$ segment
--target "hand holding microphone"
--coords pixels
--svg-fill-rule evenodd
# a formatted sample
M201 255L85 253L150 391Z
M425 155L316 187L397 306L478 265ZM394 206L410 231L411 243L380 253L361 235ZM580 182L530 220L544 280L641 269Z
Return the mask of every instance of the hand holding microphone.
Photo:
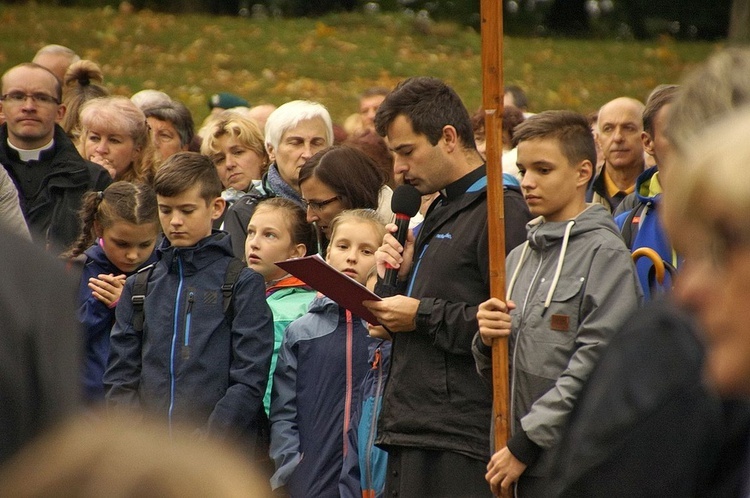
M391 210L395 213L397 230L394 236L402 247L406 243L410 220L419 210L421 202L421 194L415 187L407 184L397 187L394 191L391 202ZM395 286L397 282L398 270L387 264L384 279L384 285L389 286Z

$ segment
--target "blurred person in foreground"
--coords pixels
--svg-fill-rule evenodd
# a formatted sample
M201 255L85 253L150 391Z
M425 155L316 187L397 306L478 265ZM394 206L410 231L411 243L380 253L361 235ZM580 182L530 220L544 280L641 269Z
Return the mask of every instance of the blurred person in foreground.
M124 412L111 412L97 417L77 418L46 434L30 445L0 470L0 495L34 498L61 496L93 498L102 496L180 498L219 496L230 498L258 497L270 497L270 490L255 468L243 456L239 450L226 443L196 438L185 427L175 427L170 435L159 423L148 418L141 419Z
M554 478L560 496L738 496L742 485L750 418L747 402L718 399L713 387L704 382L703 370L705 351L704 341L691 316L691 307L680 309L673 303L674 292L669 299L657 299L635 314L615 337L592 374L571 417L560 451ZM672 103L661 139L667 139L659 154L660 181L669 184L662 197L662 213L668 210L673 196L684 206L691 198L681 185L686 174L693 183L695 200L715 190L718 181L729 181L732 190L722 191L724 206L748 185L741 176L726 176L720 167L704 162L700 172L689 164L696 164L692 147L697 143L710 148L722 164L738 153L727 141L711 142L701 133L706 123L716 122L750 100L750 50L731 48L717 53L686 77ZM724 243L716 234L718 224L696 239L681 271L706 262L706 238L711 239L709 246ZM702 225L713 208L685 225L665 223L670 240L681 253L688 228ZM698 314L726 294L704 293ZM716 307L729 321L741 315L726 312L734 304L731 300ZM702 202L680 214L680 220L687 220L694 209L701 209ZM712 278L724 274L718 259L718 268ZM681 233L679 241L672 231Z
M82 349L79 326L75 314L75 282L63 270L62 263L28 241L7 232L4 226L0 226L0 273L3 277L0 284L0 314L2 318L0 329L0 464L12 456L29 441L75 412L80 402L80 369Z
M750 113L747 109L708 129L682 157L681 174L673 178L672 187L665 195L665 224L673 243L685 256L685 264L675 283L675 296L678 303L696 316L706 343L706 355L703 368L711 386L724 398L750 398L750 335L747 324L750 317L747 304L750 291L750 177L747 165L750 160L750 151L746 131L750 123ZM748 496L750 472L745 462L742 491L735 496ZM747 456L739 452L735 461ZM716 144L721 144L721 151L717 153Z

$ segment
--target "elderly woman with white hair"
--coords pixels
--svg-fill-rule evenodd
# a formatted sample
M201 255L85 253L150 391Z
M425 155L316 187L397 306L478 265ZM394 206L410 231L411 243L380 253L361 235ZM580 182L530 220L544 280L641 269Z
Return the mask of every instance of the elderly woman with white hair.
M333 131L331 118L326 108L321 104L309 101L295 100L282 105L269 116L265 128L265 146L271 162L267 171L259 185L254 185L249 192L232 205L225 216L224 227L231 235L233 249L236 257L245 260L244 247L248 223L258 202L267 197L282 197L290 199L304 209L305 205L300 193L298 182L299 170L306 160L333 143Z

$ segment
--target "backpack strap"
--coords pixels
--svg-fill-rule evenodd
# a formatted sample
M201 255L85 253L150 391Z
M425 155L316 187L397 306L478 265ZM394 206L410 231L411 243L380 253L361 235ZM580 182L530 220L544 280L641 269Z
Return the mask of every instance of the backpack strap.
M144 306L149 280L155 265L151 264L143 268L136 273L131 300L133 311L132 324L135 331L139 334L143 333L144 321Z
M628 249L632 251L635 239L639 230L640 216L646 205L645 203L639 201L639 204L631 210L625 220L621 229L621 234L625 242Z
M225 281L221 288L223 297L223 310L226 317L231 321L233 313L232 304L233 287L239 276L243 268L246 267L245 263L234 257L229 263L226 270Z
M140 334L143 330L145 314L144 307L149 280L155 265L153 264L142 269L136 273L131 300L133 308L133 316L132 321L134 330ZM233 288L245 264L237 258L233 258L227 267L225 275L225 281L221 288L223 299L223 310L230 322L233 317L232 302Z

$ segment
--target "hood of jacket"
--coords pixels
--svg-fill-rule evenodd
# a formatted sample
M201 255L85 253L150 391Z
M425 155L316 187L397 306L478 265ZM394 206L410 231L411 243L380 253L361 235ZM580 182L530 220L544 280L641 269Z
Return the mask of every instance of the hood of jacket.
M336 302L324 295L318 292L311 302L308 312L320 314L335 314L337 318L338 316L340 308Z
M87 258L106 273L111 273L116 275L122 273L115 265L110 262L99 243L99 239L97 239L96 243L88 248L84 253ZM90 264L88 260L86 264Z
M640 202L645 204L650 202L653 203L657 202L660 198L663 191L659 181L658 168L657 166L653 166L640 174L636 180L635 189L635 196Z
M619 231L611 216L604 206L597 204L591 204L575 218L560 222L547 222L541 215L527 224L528 234L527 242L522 246L521 253L508 285L507 295L511 295L514 285L527 256L529 249L543 253L555 251L559 249L554 276L545 300L545 309L549 307L566 260L568 245L571 238L581 238L592 232L604 229L609 231L621 238Z
M170 273L178 272L178 257L184 276L189 276L194 274L218 260L227 256L233 256L231 241L229 234L219 230L213 230L212 234L200 240L195 246L185 247L178 247L172 246L169 240L165 237L157 250L158 259L166 262Z
M561 222L548 222L542 217L538 217L527 223L528 241L531 247L542 250L558 244L565 237L565 233L570 226L570 237L577 236L585 233L604 228L619 236L619 230L606 209L601 204L591 204L574 219Z

